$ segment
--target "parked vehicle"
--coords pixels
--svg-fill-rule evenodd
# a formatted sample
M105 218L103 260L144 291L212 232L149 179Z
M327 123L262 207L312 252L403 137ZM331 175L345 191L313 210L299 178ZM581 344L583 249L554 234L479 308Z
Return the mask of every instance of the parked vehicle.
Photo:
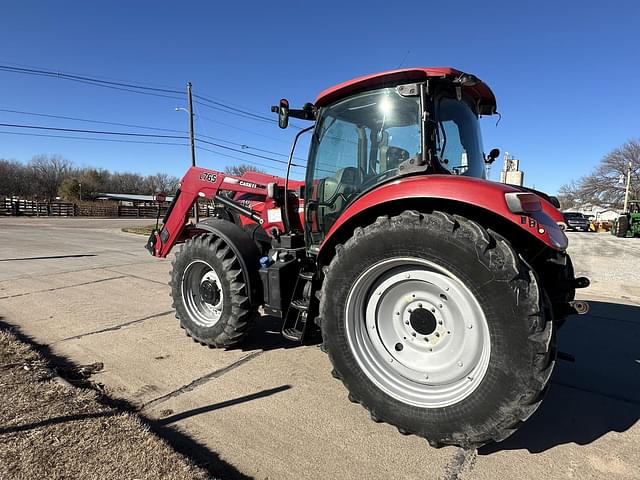
M628 211L619 216L614 222L611 231L612 234L618 237L640 237L640 200L633 200L629 202Z
M423 436L434 446L456 445L472 447L509 437L540 405L556 360L556 331L568 315L587 311L584 302L574 302L575 288L588 286L588 278L575 278L562 223L566 220L548 198L518 187L485 180L485 164L493 162L500 152L483 153L478 117L496 113L496 100L490 88L477 77L451 68L413 68L386 72L354 79L323 91L314 102L294 111L285 98L273 109L285 129L290 117L313 122L296 135L289 159L290 166L298 137L313 130L304 188L291 189L290 181L236 178L206 168L192 167L187 172L163 222L151 235L146 246L156 257L166 257L177 242L183 245L174 258L170 286L179 323L194 340L210 347L231 347L240 343L262 312L283 319L282 334L292 341L303 342L313 328L320 328L323 348L333 365L333 376L343 381L351 400L366 408L374 421L391 423L402 433ZM214 200L230 212L223 218L208 218L195 225L188 222L190 209L199 196ZM219 193L224 191L259 195L251 205Z
M590 222L586 216L581 213L577 212L563 212L564 220L567 226L567 230L573 230L588 231L589 229Z

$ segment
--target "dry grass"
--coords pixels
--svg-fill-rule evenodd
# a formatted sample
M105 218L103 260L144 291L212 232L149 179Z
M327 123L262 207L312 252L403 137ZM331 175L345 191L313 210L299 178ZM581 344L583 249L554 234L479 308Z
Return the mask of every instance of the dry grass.
M0 330L0 437L0 478L5 479L165 479L207 479L209 474L195 466L157 437L134 415L99 402L97 392L75 388L58 381L41 356L9 332Z
M155 228L155 225L148 225L150 226L128 227L122 228L121 230L126 233L130 233L149 236L154 228Z

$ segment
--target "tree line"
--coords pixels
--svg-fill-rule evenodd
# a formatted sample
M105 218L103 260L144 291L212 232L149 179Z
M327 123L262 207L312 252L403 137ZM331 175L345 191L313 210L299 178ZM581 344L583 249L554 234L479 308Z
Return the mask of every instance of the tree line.
M559 190L558 195L562 208L580 208L587 205L594 205L621 210L623 207L628 170L631 169L631 178L629 200L640 200L640 140L633 139L605 155L601 160L599 165L589 174L562 186Z
M0 159L0 195L52 201L56 196L68 201L90 200L102 193L153 194L161 191L170 194L175 193L179 181L177 177L163 173L149 175L127 172L111 172L105 169L75 166L73 162L59 155L36 155L26 164L13 160Z

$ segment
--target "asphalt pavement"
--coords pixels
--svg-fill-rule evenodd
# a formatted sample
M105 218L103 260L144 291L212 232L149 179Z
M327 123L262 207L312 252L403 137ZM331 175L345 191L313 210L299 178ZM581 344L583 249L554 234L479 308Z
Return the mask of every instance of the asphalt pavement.
M152 258L144 248L145 237L120 232L120 227L145 224L142 220L50 219L2 218L0 222L0 318L58 354L80 364L102 362L105 369L93 376L112 396L129 400L159 426L176 426L221 465L226 478L291 479L316 478L418 479L569 478L640 479L640 346L640 239L617 239L608 234L570 233L570 250L578 273L590 276L593 285L579 294L592 305L589 314L572 318L559 333L559 349L576 357L576 363L558 362L549 391L541 408L510 439L469 453L453 447L434 449L417 436L402 436L390 425L373 423L364 409L348 401L344 387L331 377L329 361L316 345L299 346L280 338L278 322L264 316L240 348L228 350L207 349L191 341L180 328L172 312L168 285L170 261Z

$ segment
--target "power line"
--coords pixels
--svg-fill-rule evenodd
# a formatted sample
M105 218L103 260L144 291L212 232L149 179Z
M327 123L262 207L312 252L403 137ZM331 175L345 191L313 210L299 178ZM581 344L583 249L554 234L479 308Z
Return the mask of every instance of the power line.
M95 141L104 142L110 142L136 144L163 145L186 147L188 144L184 143L153 141L121 139L115 139L75 136L63 135L42 134L29 132L22 132L0 131L0 134L36 137L52 138ZM277 165L269 165L252 160L248 161L247 159L238 157L214 150L201 146L197 146L197 148L217 155L229 158L246 163L277 171L284 171L286 167Z
M287 144L292 143L288 140L285 140L281 138L278 138L259 133L252 130L247 129L230 124L202 115L197 115L200 119L225 126L233 129L247 133L265 138Z
M169 86L165 84L160 84L148 82L133 82L135 81L119 78L101 76L90 74L83 74L78 72L68 71L64 73L72 75L79 75L90 76L93 78L100 80L105 80L117 82L136 83L139 85L146 87L160 87L171 90L179 90L182 94L184 92L178 88L174 86ZM23 64L9 61L5 59L0 59L0 63L6 64L7 66L14 67L21 67L31 69L42 69L46 70L46 68L27 64Z
M92 134L97 135L110 135L134 137L157 138L178 139L185 140L189 138L184 136L170 135L145 134L141 133L120 132L92 130L50 127L35 125L12 124L0 123L1 127L21 128L42 130ZM250 156L286 165L288 162L270 157L249 152L199 138L196 138L196 141L239 153ZM292 166L297 166L302 167L304 166L292 163Z
M21 128L44 130L58 131L82 133L97 134L109 135L128 136L138 137L161 138L186 139L188 138L184 136L151 134L123 132L104 131L92 130L51 127L35 125L14 124L0 123L0 126L4 127Z
M141 84L127 81L117 81L105 80L98 77L94 77L44 69L36 67L28 68L9 65L0 65L0 71L68 80L86 84L135 93L155 96L179 100L183 100L183 91L170 88L163 88L146 86ZM254 120L270 123L276 123L276 120L269 117L254 113L247 109L235 107L226 103L211 99L203 95L195 95L193 96L201 101L203 106L241 117ZM302 129L303 128L290 123L291 128Z
M273 165L269 165L252 160L248 161L245 159L224 153L216 151L199 145L195 147L200 150L206 151L214 154L236 160L237 161L251 164L251 165L263 167L269 169L280 172L286 170L286 166Z
M253 117L260 120L264 120L274 124L275 120L271 117L267 117L260 114L256 114L246 110L230 106L224 103L213 100L198 94L193 94L194 97L200 100L216 106L221 107L245 115Z
M80 75L75 75L59 71L55 71L33 68L24 68L7 65L0 65L0 69L11 72L28 74L46 76L71 80L80 80L92 82L100 84L138 89L142 89L150 91L178 94L183 94L184 92L179 90L160 88L150 87L132 83L118 82L111 81Z
M213 101L214 105L197 101L195 102L199 104L204 107L223 112L229 114L237 116L241 118L258 121L271 124L276 124L279 122L272 118L262 116L251 113L245 112L241 110L234 108L228 110L222 107L215 105L220 102L214 102ZM301 130L304 128L290 122L289 126L296 129ZM194 95L194 97L203 98L200 96Z
M140 140L110 139L106 138L86 137L76 136L60 135L44 134L21 132L0 131L0 134L4 134L39 137L54 138L69 139L84 140L97 141L112 142L125 143L144 144L165 145L184 146L188 146L188 144L172 142L146 141Z
M201 102L196 100L194 103L199 104L200 106L223 112L229 114L237 116L243 118L252 120L259 121L271 124L275 124L277 122L273 119L267 119L267 118L252 114L241 112L227 110L221 107Z
M287 165L289 163L286 161L265 156L248 152L212 142L196 138L195 140L203 143L239 153L252 156ZM292 166L296 166L300 167L305 168L304 166L299 164L291 163Z
M0 112L12 113L17 114L50 118L54 118L98 124L112 125L152 130L182 133L188 133L188 132L181 130L139 125L115 122L111 122L74 117L59 115L30 112L6 109L0 109Z
M21 111L20 110L0 109L0 112L12 113L16 114L69 120L85 122L89 123L109 125L120 126L144 129L188 134L188 132L183 130L171 129L166 128L116 122L103 121L83 118L60 115ZM263 152L285 157L289 157L287 154L259 148L246 144L235 142L221 138L202 134L200 134L200 137L231 144L244 148ZM197 112L195 117L201 117Z

